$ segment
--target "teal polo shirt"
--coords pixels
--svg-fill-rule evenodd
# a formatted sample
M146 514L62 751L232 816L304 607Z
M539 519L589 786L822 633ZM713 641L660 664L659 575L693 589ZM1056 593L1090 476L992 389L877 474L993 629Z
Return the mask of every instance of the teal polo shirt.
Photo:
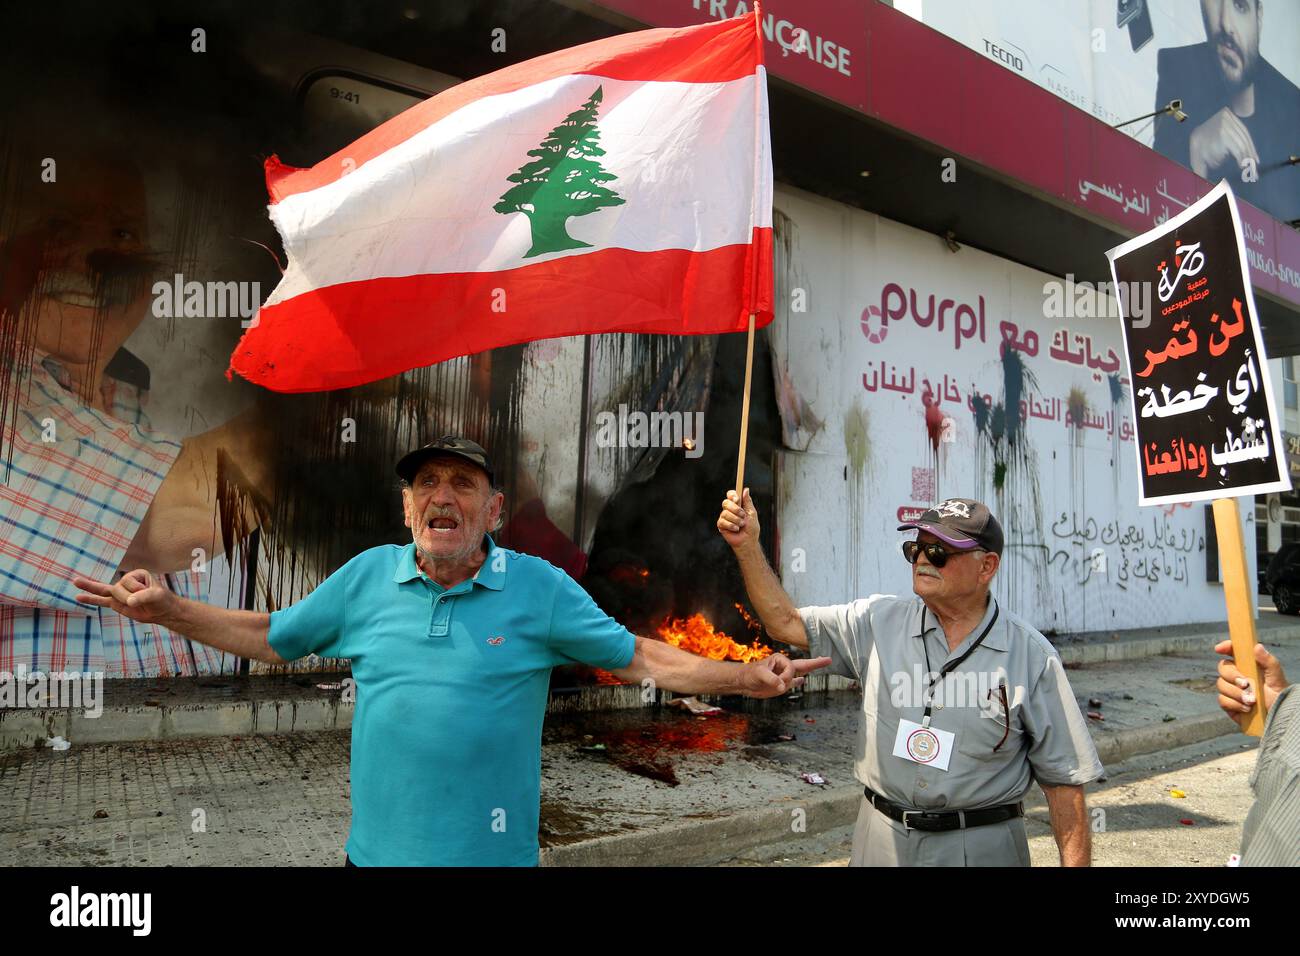
M414 544L380 546L358 554L300 602L270 615L269 644L287 661L310 654L351 660L356 689L351 752L352 826L346 850L357 866L533 866L537 864L541 765L541 733L552 667L576 662L611 670L631 664L636 638L601 610L571 577L542 559L500 548L487 536L487 558L475 577L445 590L416 567Z

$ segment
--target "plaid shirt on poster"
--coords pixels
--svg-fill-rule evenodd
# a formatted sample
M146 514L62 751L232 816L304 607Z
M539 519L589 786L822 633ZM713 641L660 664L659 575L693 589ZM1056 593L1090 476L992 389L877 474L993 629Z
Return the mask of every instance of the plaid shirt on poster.
M152 433L143 408L146 390L111 378L110 415L85 405L71 392L67 374L53 358L38 355L16 423L4 422L2 446L10 457L0 463L0 672L13 673L19 663L34 671L102 671L109 677L234 673L238 659L152 625L140 624L110 611L77 604L71 578L78 573L97 580L114 580L127 550L162 481L182 449L179 441ZM169 588L183 596L206 601L211 576L187 570L165 576Z

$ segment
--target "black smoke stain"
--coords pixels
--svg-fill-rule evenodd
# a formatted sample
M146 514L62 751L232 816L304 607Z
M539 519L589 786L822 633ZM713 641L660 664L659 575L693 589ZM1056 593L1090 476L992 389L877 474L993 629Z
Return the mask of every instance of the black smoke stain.
M259 559L261 594L268 607L282 607L309 592L318 580L357 553L374 545L408 541L411 533L403 526L398 484L392 465L407 451L447 434L459 434L481 443L490 451L498 483L510 507L518 495L525 346L511 346L418 369L367 386L330 392L289 395L260 393L257 414L274 418L273 488L264 493L270 505L265 517L270 534ZM596 367L611 378L610 403L626 402L632 409L693 410L706 402L714 345L709 337L606 335L595 337L593 350ZM683 451L660 448L597 448L592 444L589 455L610 455L624 476L623 487L636 496L664 458ZM231 509L221 516L223 541L236 542L250 528L239 523L248 512L259 514L244 490L223 486L220 497ZM625 563L604 555L589 565L599 574ZM496 539L507 548L513 543L508 521Z
M629 627L642 625L645 614L625 615L629 604L640 610L635 594L602 569L628 559L647 569L654 580L664 582L656 596L659 601L672 596L671 616L684 617L701 612L714 626L734 637L749 634L749 626L735 605L746 593L734 555L717 530L716 519L726 492L734 485L744 374L746 335L695 337L714 340L708 347L716 347L709 390L703 456L689 460L679 449L663 455L657 466L642 483L625 487L606 504L597 525L589 572L583 583L605 610ZM767 329L759 330L755 348L749 438L745 477L759 515L763 548L769 553L777 531L774 525L774 454L781 446L781 427L771 375L771 352L763 346Z
M25 393L34 356L36 292L46 271L44 267L47 256L43 242L35 235L16 236L20 190L18 164L12 139L0 132L0 236L11 237L0 243L0 456L5 461L4 480L7 484L12 460L12 444L7 438L17 427L20 398Z
M606 411L617 414L619 406L625 404L633 411L689 414L698 411L707 411L717 336L688 336L610 334L593 336L593 362L606 378L601 391L606 396L600 408L591 408L592 413ZM588 454L602 458L624 475L623 484L629 486L645 481L652 475L669 450L661 447L597 447L591 442Z

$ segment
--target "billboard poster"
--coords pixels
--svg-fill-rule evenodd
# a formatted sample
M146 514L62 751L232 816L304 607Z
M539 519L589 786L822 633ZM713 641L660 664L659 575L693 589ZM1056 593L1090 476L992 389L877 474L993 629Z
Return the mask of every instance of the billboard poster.
M407 451L446 434L462 435L489 447L506 503L496 542L544 558L595 590L611 564L595 551L597 520L614 497L652 475L666 457L685 453L658 440L601 446L596 426L622 408L699 423L707 410L717 338L620 334L557 338L491 350L417 369L360 387L296 395L274 393L226 376L230 354L280 275L284 252L268 219L261 158L273 151L306 166L450 80L446 76L373 57L361 49L297 34L295 42L251 43L221 67L242 78L275 65L288 80L232 107L193 92L171 99L152 86L100 94L94 81L54 82L0 114L0 671L102 671L111 678L232 674L250 665L163 628L76 602L75 574L106 581L129 569L146 568L180 596L231 608L275 610L300 599L359 550L409 539L394 464ZM112 88L113 67L78 49L80 69ZM355 76L385 74L408 92L381 97ZM287 669L336 668L344 664L304 658ZM691 454L714 453L697 426ZM352 72L321 73L321 63L344 63ZM279 667L251 661L252 672Z
M1237 195L1284 222L1300 219L1300 166L1289 164L1290 157L1300 155L1300 6L1250 0L910 0L895 7L1123 131L1211 182L1229 178ZM1179 108L1150 116L1176 101Z

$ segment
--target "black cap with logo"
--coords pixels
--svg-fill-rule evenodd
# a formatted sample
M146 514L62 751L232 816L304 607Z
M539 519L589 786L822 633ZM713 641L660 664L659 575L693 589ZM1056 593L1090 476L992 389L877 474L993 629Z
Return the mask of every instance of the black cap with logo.
M495 486L494 474L486 451L481 445L460 436L445 436L407 454L397 463L395 470L399 477L408 484L412 483L420 468L428 459L441 456L455 456L468 461L482 469L487 475L490 485Z
M953 547L963 550L981 549L1001 555L1004 544L1004 537L1000 524L985 505L972 499L955 498L946 500L924 512L917 520L900 525L898 530L918 529L929 532Z

